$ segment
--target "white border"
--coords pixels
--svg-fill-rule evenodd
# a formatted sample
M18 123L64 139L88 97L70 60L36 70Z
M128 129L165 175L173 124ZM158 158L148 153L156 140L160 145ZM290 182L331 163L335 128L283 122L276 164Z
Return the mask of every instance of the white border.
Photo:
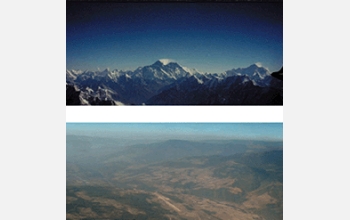
M283 106L66 106L66 122L283 122Z

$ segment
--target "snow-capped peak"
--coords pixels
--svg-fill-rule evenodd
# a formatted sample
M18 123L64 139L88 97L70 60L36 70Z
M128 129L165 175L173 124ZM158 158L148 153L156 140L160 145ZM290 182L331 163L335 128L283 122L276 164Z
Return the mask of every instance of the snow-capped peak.
M263 63L257 62L256 61L255 65L260 68L263 67L262 64Z
M167 65L172 62L176 62L174 60L168 59L159 59L159 60L163 65Z

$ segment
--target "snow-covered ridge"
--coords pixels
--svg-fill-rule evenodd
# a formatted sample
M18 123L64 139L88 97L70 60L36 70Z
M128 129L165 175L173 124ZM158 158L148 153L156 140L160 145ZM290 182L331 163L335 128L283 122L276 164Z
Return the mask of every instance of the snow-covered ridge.
M161 59L150 65L140 67L133 71L129 70L110 70L110 69L91 71L71 70L66 69L67 97L66 105L120 105L124 104L128 105L155 104L233 104L248 103L253 104L260 103L264 104L269 103L282 103L282 83L272 77L268 69L258 65L254 64L244 68L231 69L221 73L204 73L192 68L184 67L169 59ZM276 102L269 100L275 97L279 97Z
M232 75L246 75L253 76L254 74L259 76L259 77L263 78L267 75L271 74L269 70L261 65L262 64L258 62L247 67L243 68L234 68L230 70L225 71L221 73L213 73L201 72L194 68L190 68L180 65L171 59L160 59L152 65L147 66L139 67L133 71L129 70L122 70L114 69L116 70L111 70L107 68L103 70L92 71L88 70L84 71L80 70L66 70L66 74L69 78L73 78L75 79L78 75L82 75L87 73L91 74L100 75L98 76L108 75L116 77L127 74L132 75L136 75L132 73L136 73L146 69L145 67L149 70L158 67L167 72L170 71L175 73L179 71L178 67L179 68L186 72L190 75L214 75L218 76L225 77Z
M172 83L180 79L195 76L201 82L207 81L215 78L220 81L232 76L246 76L253 81L254 85L267 86L270 84L270 73L268 69L261 66L261 63L256 63L244 68L234 68L221 73L204 73L192 68L185 67L180 65L173 60L169 59L160 59L153 64L148 66L140 67L133 71L111 70L108 68L102 71L101 70L93 71L70 70L66 70L66 82L73 82L85 81L89 79L96 80L105 80L116 83L120 80L125 81L125 79L136 80L160 80L167 84Z

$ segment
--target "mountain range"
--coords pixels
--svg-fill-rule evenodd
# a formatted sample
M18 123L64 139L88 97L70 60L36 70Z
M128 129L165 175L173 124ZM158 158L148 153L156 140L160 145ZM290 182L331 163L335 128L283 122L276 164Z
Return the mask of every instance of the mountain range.
M182 66L178 63L167 60L161 59L151 65L140 67L133 71L113 70L106 69L101 71L66 70L66 105L283 105L283 81L271 74L269 70L257 64L253 64L248 67L228 70L222 73L205 73Z

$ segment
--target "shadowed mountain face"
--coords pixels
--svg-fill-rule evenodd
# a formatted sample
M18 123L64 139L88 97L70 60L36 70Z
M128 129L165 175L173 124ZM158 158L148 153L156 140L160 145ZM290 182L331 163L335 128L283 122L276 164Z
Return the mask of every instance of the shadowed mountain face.
M66 80L68 85L80 90L79 100L72 100L70 91L66 91L67 101L67 105L90 105L102 103L105 104L109 103L119 105L123 104L130 105L136 104L137 105L145 104L150 105L283 105L283 83L279 80L271 76L270 72L266 68L258 66L254 64L246 68L241 68L229 70L223 73L201 73L194 69L190 69L182 66L174 62L163 62L160 60L153 64L145 67L140 67L134 71L107 70L94 72L90 71L86 71L66 70Z
M278 105L283 103L282 86L274 87L263 87L256 85L251 81L247 80L247 77L234 75L235 76L228 77L224 80L215 82L214 81L210 81L205 84L201 84L192 78L189 78L179 84L175 84L170 88L153 97L145 103L149 105L167 105L171 104L180 105L192 105L190 104L199 105ZM211 83L216 84L211 87Z
M283 154L281 141L214 140L197 141L172 140L150 143L130 145L121 140L110 138L92 138L70 135L67 139L67 154L66 205L67 219L235 219L283 219Z

